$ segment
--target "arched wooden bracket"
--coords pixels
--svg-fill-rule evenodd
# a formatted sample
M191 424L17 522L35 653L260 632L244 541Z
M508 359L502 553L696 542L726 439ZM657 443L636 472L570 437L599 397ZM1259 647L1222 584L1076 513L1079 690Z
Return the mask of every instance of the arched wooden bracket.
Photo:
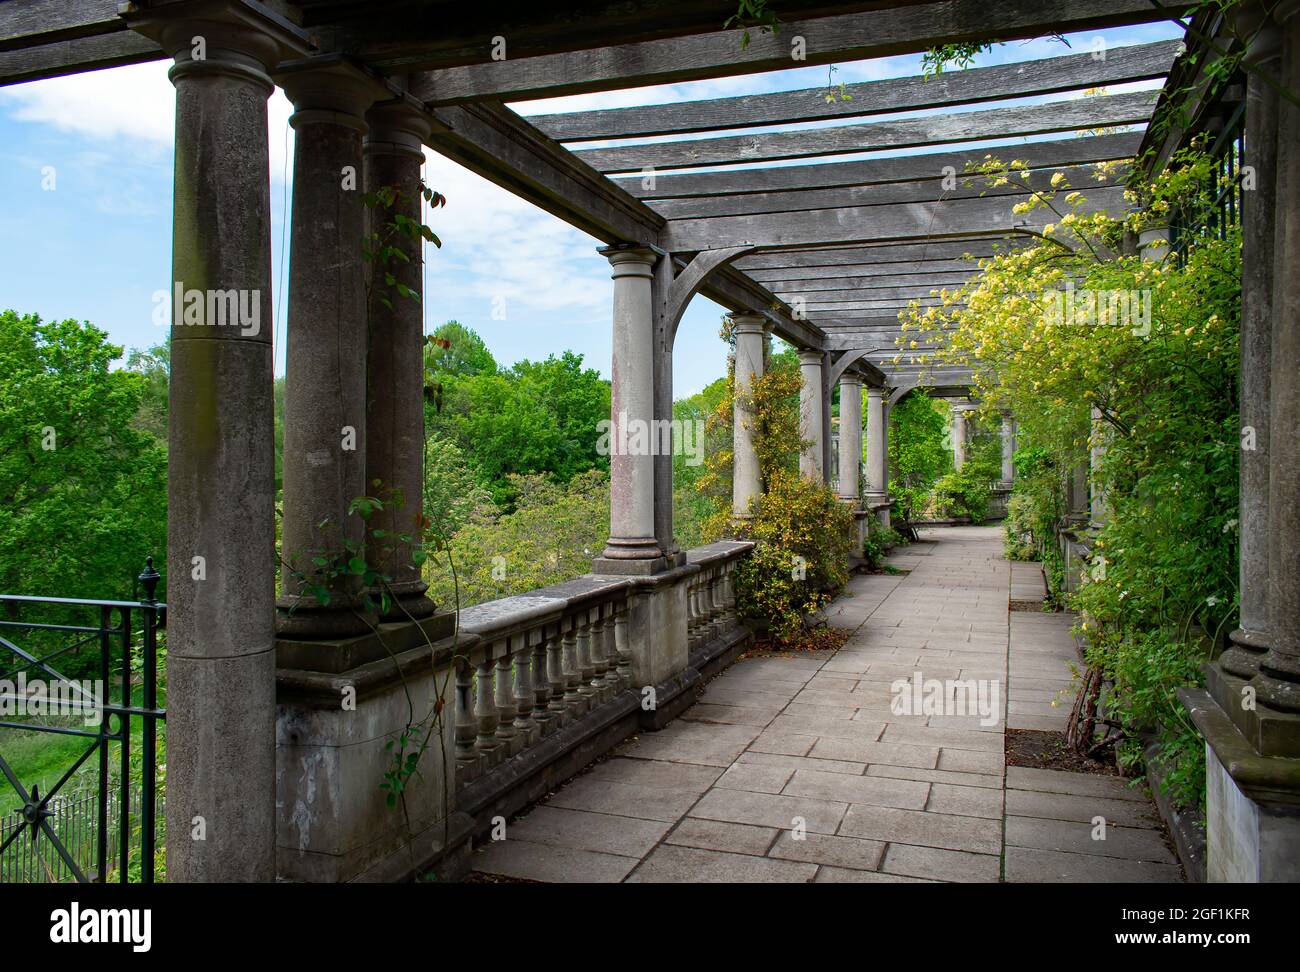
M882 348L865 348L846 351L840 354L835 360L829 371L829 383L833 386L851 366L868 355L881 350L893 350Z
M673 272L671 279L662 289L662 296L658 309L658 329L669 351L673 346L677 330L684 312L690 301L704 283L710 274L733 260L753 250L752 246L746 245L699 252L679 273ZM676 271L669 254L664 261L671 270Z
M892 408L903 397L909 392L918 387L918 383L914 381L894 388L889 397L887 405Z

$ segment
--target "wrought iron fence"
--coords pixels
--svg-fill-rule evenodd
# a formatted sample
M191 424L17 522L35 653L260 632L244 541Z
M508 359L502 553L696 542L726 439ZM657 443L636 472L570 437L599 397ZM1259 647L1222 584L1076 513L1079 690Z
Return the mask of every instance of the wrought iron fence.
M106 881L113 871L121 883L129 881L133 853L138 855L139 880L149 884L155 877L158 723L166 718L158 697L159 632L165 627L166 607L154 597L160 577L149 558L139 578L145 597L137 602L0 595L0 770L22 805L16 808L0 806L0 812L17 809L22 825L0 832L0 859L22 839L53 879L66 871L78 882ZM17 741L20 733L77 739L78 755L45 793L34 783L28 787L6 759L6 740ZM94 821L81 832L93 834L88 853L71 850L64 838L72 831L51 824L61 808L71 805L87 812L93 804ZM133 781L132 729L139 731L138 781ZM64 673L74 667L94 678L70 677ZM93 773L82 773L92 757L98 762Z

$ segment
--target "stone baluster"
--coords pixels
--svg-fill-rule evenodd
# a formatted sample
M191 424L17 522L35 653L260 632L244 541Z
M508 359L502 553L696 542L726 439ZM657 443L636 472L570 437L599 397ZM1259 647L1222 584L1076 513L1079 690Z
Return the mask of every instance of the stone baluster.
M538 728L538 736L545 736L554 729L554 713L550 705L552 687L548 672L548 646L551 640L544 629L539 628L530 634L530 641L532 645L532 671L531 675L534 698L532 717Z
M622 686L618 671L618 657L616 645L616 616L619 605L615 602L610 602L602 607L605 614L602 642L602 652L606 662L605 685L607 697L611 699L619 692Z
M455 745L457 764L473 765L477 762L478 755L475 742L477 727L474 709L473 685L474 681L474 668L464 659L459 659L456 664L456 706Z
M632 657L628 634L628 605L625 600L619 606L615 619L615 641L618 658L618 671L620 683L624 688L632 685Z
M548 707L554 726L558 728L568 721L569 708L567 694L567 679L565 673L565 644L561 626L557 626L554 630L546 632L546 672L550 687Z
M517 736L525 747L533 742L538 734L538 726L533 717L535 698L533 686L533 657L532 650L528 643L530 635L526 632L517 636L511 643L515 645L514 658L514 690L516 711L514 722Z
M710 619L710 634L712 640L721 637L724 631L723 605L721 595L723 571L723 564L712 569L709 591Z
M563 638L563 658L565 686L564 700L569 714L576 717L581 715L587 710L586 699L580 689L582 679L579 656L578 635L579 618L576 616L566 620Z
M588 711L600 702L596 697L596 690L593 686L595 671L591 654L591 619L588 611L582 611L575 620L576 634L577 663L579 674L579 685L578 690L585 700L584 711Z
M606 620L603 607L596 607L593 611L589 637L589 650L592 666L592 675L590 686L597 701L602 702L608 699L608 694L605 689L605 678L608 666L605 654L605 634Z
M497 735L499 716L493 695L494 671L494 664L489 650L485 650L485 657L476 665L476 703L475 710L478 732L476 741L477 749L488 765L495 762L500 742Z
M493 654L496 658L495 699L498 716L496 734L502 756L509 756L518 750L517 733L514 722L517 713L513 685L512 659L510 652L510 640L504 639L493 644Z

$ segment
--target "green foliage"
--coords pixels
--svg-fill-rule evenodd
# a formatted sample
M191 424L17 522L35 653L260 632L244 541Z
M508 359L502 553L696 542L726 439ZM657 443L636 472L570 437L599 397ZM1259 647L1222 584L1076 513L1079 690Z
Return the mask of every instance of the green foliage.
M890 489L915 516L920 516L927 506L930 491L938 479L952 469L952 456L946 429L948 405L919 391L905 395L890 411L889 456L891 470Z
M1146 226L1157 225L1173 211L1202 212L1221 189L1209 158L1183 151L1155 182L1128 188L1139 208L1120 219L1081 211L1086 192L1072 188L1064 174L1032 174L1022 162L989 159L978 169L993 184L1024 183L1031 193L1018 212L1046 209L1058 216L1037 246L985 260L975 283L941 294L942 306L913 313L905 328L946 334L948 340L939 362L972 366L977 395L991 408L1006 408L1017 416L1021 439L1035 450L1017 457L1024 471L1011 506L1016 553L1032 547L1044 558L1057 548L1046 536L1061 519L1060 474L1082 462L1090 447L1104 446L1104 458L1092 474L1110 510L1071 605L1081 613L1089 663L1114 681L1107 701L1128 736L1122 751L1131 756L1141 731L1155 731L1178 799L1197 805L1203 792L1199 750L1173 689L1198 684L1209 641L1235 623L1237 599L1238 340L1240 313L1240 236L1190 232L1185 258L1145 261L1123 246ZM1084 301L1062 313L1060 291L1071 285L1079 292L1121 293L1144 303L1139 317L1119 318ZM1099 182L1110 177L1108 165L1094 171Z
M517 498L513 512L469 520L458 531L445 549L431 558L425 573L431 595L438 604L453 604L456 590L451 564L459 578L461 607L514 595L571 579L591 570L591 560L601 554L609 531L609 506L608 477L604 470L590 469L561 484L547 474L510 477L511 487Z
M711 383L698 393L673 403L673 419L684 423L703 423L703 462L696 464L693 457L682 453L673 455L674 515L674 533L679 544L686 550L703 543L704 522L720 508L729 507L731 501L730 484L715 478L706 488L700 484L709 473L707 458L724 454L730 457L732 445L730 424L713 420L726 403L726 414L730 417L730 386L725 376Z
M123 350L109 343L105 333L92 325L71 320L45 323L36 317L0 311L0 468L0 592L54 596L99 598L132 597L136 577L149 554L162 569L166 548L166 452L151 430L137 428L143 413L148 427L157 417L147 406L157 403L156 388L149 374L111 367ZM80 675L75 657L66 668L69 675Z
M847 583L847 560L851 547L852 514L827 485L785 472L776 472L764 492L755 503L753 517L727 532L733 536L757 541L754 553L737 567L736 581L737 601L740 616L767 624L778 642L793 642L804 629L807 617L828 603L832 596Z
M610 387L596 370L582 367L582 356L569 351L557 358L552 356L541 362L523 361L506 371L471 374L442 373L444 391L441 411L426 408L427 426L431 432L455 444L474 469L479 485L488 492L496 505L508 509L518 500L517 483L510 477L547 473L562 482L593 468L608 469L608 457L597 453L598 423L610 418Z
M863 557L873 569L880 569L884 564L884 558L889 549L902 543L903 539L899 533L891 528L885 528L875 516L867 517L867 534L864 540L862 552Z
M990 497L990 483L996 478L998 470L993 469L988 463L968 460L960 471L949 473L937 480L930 493L927 514L939 518L967 516L975 524L982 523L987 514Z
M426 369L435 374L474 375L497 373L498 367L497 362L480 336L472 329L452 320L435 329L426 343L425 360Z

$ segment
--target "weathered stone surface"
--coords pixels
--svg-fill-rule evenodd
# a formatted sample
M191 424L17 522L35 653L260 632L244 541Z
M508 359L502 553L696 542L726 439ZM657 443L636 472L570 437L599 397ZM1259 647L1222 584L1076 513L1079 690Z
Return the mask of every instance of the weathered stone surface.
M782 832L769 853L769 857L865 870L877 870L884 855L885 846L882 842L851 837L809 833L797 840L791 832Z
M1006 879L1011 882L1043 883L1052 882L1163 883L1176 882L1181 879L1181 872L1176 865L1110 858L1009 846L1006 852Z
M851 806L842 821L839 833L851 836L907 844L991 854L999 853L1002 846L1002 821L933 812L859 806Z
M809 883L816 874L816 865L671 845L660 845L636 870L628 879L629 883Z
M521 840L536 843L642 859L668 831L671 824L648 820L634 820L624 817L547 805L531 809L526 816L510 822L506 828L506 841Z
M758 856L764 856L780 832L773 828L688 817L680 822L665 839L665 843Z

